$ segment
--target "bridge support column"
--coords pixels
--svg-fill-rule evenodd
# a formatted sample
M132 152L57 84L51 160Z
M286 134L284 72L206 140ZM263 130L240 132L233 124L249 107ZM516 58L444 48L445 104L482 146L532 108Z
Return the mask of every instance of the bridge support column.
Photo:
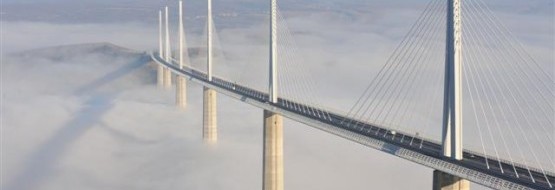
M216 92L215 90L204 87L204 92L203 105L204 109L203 118L203 138L205 143L211 144L215 144L217 141L217 121Z
M185 77L181 76L177 76L176 87L176 101L177 107L181 109L185 109L187 101L186 102L187 94L186 85L186 81Z
M433 175L433 190L469 190L470 188L470 182L467 180L438 170L434 170Z
M170 70L169 69L169 68L164 67L163 70L163 87L166 89L170 89L172 84L172 74Z
M164 69L162 65L161 64L157 64L157 86L161 88L162 87L164 86Z
M263 159L263 190L284 190L283 169L283 120L281 115L265 110L264 113L264 135L263 142L264 140Z

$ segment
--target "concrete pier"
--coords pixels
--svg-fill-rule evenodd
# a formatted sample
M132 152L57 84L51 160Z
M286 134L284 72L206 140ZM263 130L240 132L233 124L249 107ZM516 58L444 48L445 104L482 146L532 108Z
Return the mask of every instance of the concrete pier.
M203 94L204 92L203 103L203 108L204 106L203 115L203 138L205 143L211 144L215 144L217 141L217 121L216 92L215 90L204 87Z
M177 76L176 87L176 103L177 107L181 109L185 109L186 107L187 102L186 99L187 94L186 89L187 91L186 84L186 79L182 76Z
M164 73L163 76L163 87L166 89L170 89L172 84L172 74L170 70L168 68L164 67L163 72Z
M157 86L161 88L162 87L164 86L164 69L162 65L161 64L157 64Z
M264 110L264 136L263 140L264 145L263 156L263 190L284 190L284 186L283 151L283 121L282 116L272 112Z
M470 188L470 183L469 181L464 179L438 170L434 170L433 175L433 190L469 190Z

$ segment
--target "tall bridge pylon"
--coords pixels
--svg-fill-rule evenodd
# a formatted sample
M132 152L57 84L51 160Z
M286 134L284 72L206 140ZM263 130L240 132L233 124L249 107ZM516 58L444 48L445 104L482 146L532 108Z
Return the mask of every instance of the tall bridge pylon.
M210 88L204 87L203 92L203 138L206 143L211 144L215 144L217 141L217 109L216 98L217 94L215 90ZM213 29L212 6L212 0L208 0L207 13L207 37L206 41L207 45L207 77L208 81L212 81L213 71L212 67L213 61Z
M179 68L183 70L185 62L184 51L187 51L186 50L184 46L185 44L185 36L183 22L183 4L182 0L180 0L179 3L179 30L178 28L179 34L179 50L178 54L179 56ZM181 76L176 76L177 79L176 84L176 103L179 109L185 109L187 101L186 102L187 97L186 90L187 92L186 85L186 81L185 77Z
M283 120L282 116L269 110L264 110L264 128L263 145L264 149L263 154L263 190L284 190L283 171ZM278 104L278 74L277 65L278 65L277 54L277 0L270 0L270 29L269 68L269 92L268 101L273 104Z
M165 8L165 49L164 54L165 52L165 57L164 57L167 62L171 62L172 60L172 53L170 40L169 17L169 9L167 5ZM163 73L164 71L163 80L163 86L166 90L171 88L172 80L172 73L169 68L165 67Z
M446 42L445 63L444 88L442 136L443 155L452 159L459 160L463 159L462 137L462 87L462 58L461 53L462 47L461 32L461 4L460 0L448 0L446 9L447 14L446 31ZM436 170L433 174L433 190L465 190L470 189L468 180Z

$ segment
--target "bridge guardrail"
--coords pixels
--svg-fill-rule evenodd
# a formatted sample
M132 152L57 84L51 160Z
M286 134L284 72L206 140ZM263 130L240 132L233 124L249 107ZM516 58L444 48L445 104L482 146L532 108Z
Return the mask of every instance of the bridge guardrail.
M504 163L511 163L515 165L517 167L528 169L535 172L540 173L544 173L551 176L555 176L555 172L554 172L547 170L543 170L539 168L533 167L528 166L519 162L511 161L502 158L496 159L495 160L493 156L487 155L488 160L496 161L500 161ZM401 129L396 129L382 125L368 122L364 122L367 124L376 126L389 130L394 130L399 134L407 135L412 133L408 132L407 132ZM421 136L419 136L414 138L438 144L442 144L441 142L433 139L428 138ZM469 153L477 156L486 157L484 154L477 151L475 151L468 149L463 149L463 152Z

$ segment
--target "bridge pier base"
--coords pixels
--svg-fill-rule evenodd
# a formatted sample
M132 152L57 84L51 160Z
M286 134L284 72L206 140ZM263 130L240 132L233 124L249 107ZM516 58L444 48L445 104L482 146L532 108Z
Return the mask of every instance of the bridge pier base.
M164 68L161 64L157 64L157 86L161 88L164 86Z
M433 190L469 190L470 188L470 182L467 180L438 170L434 170L433 175Z
M217 121L216 92L215 90L204 87L203 91L204 95L203 100L203 108L204 106L203 115L203 138L205 143L211 144L215 144L217 141Z
M283 171L283 120L281 115L265 110L264 111L264 135L263 139L264 143L263 156L263 190L284 190Z
M163 70L163 87L166 89L170 89L172 84L172 74L169 68L164 67Z
M185 109L187 101L186 100L187 96L186 81L185 77L181 76L177 76L176 87L176 101L177 107L181 109Z

